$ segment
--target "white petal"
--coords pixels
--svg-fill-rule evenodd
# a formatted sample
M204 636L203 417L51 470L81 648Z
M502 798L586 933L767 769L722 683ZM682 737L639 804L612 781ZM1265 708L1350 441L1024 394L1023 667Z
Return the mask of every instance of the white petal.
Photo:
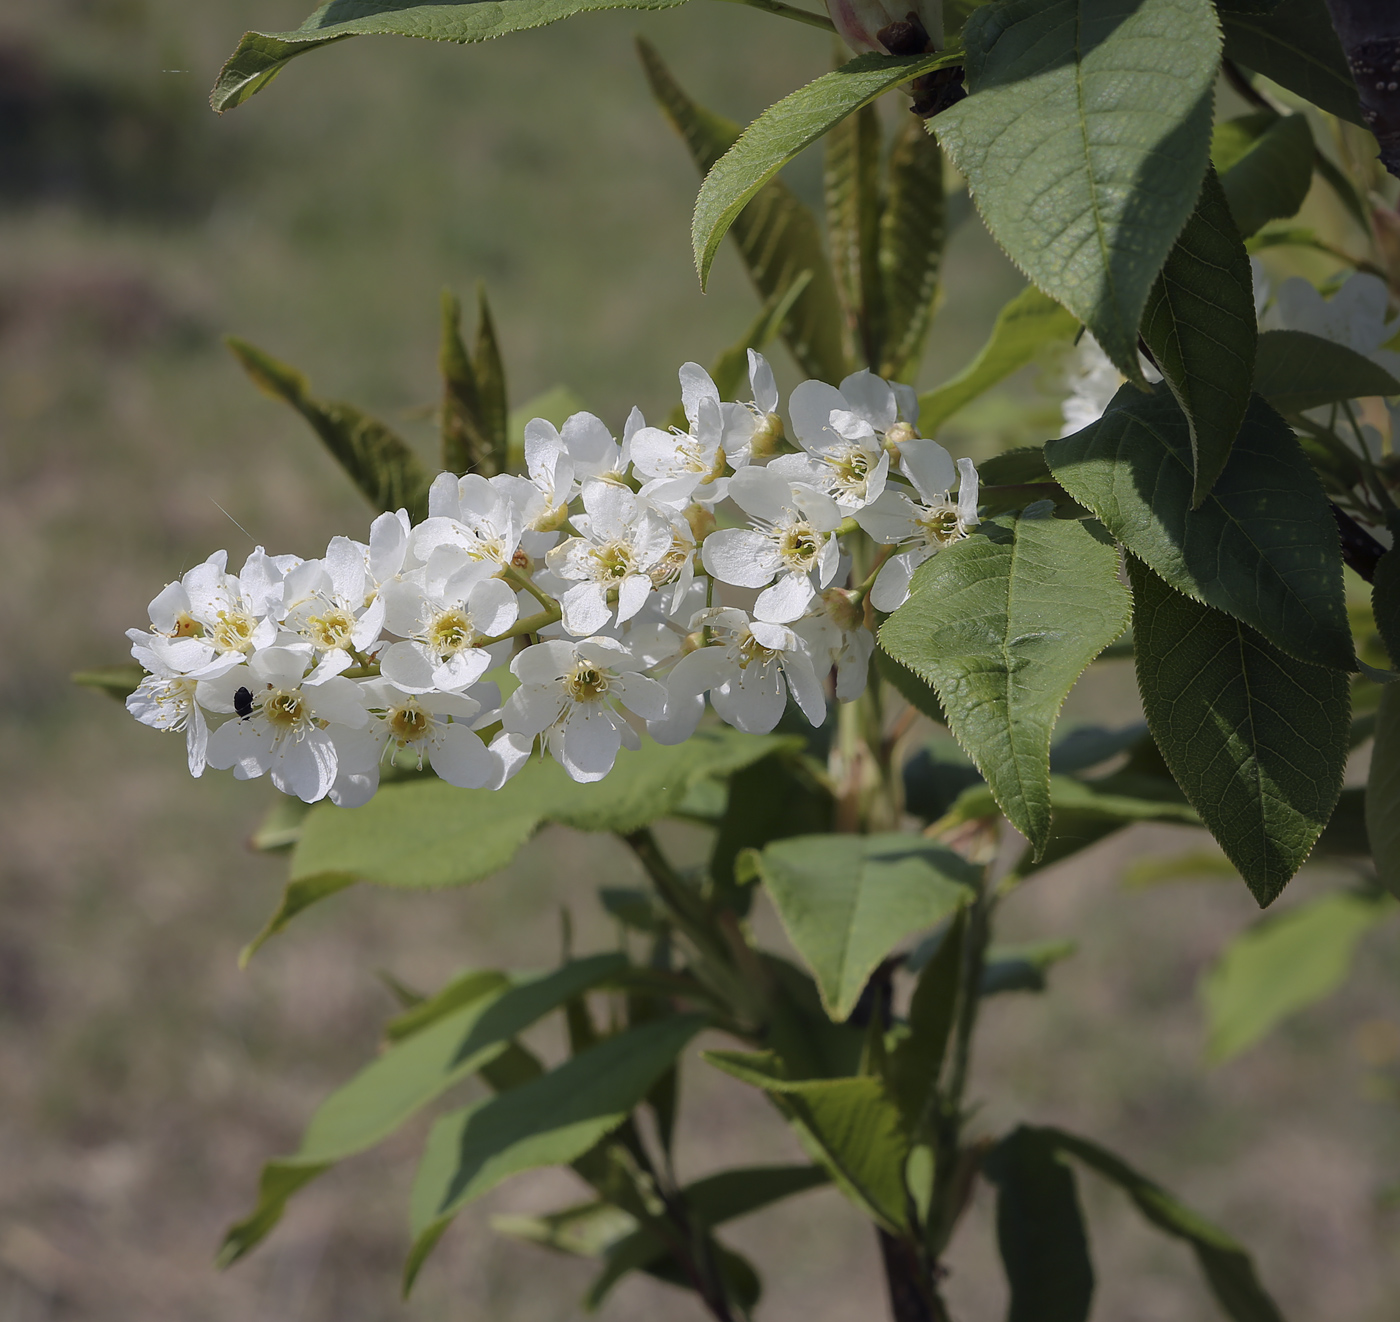
M909 598L909 586L914 567L921 557L919 551L910 551L891 557L882 567L871 590L870 603L875 609L884 613L890 613L898 609Z
M813 727L819 727L825 719L826 704L821 685L810 659L800 651L784 653L781 664L792 696Z
M338 766L336 779L327 795L338 807L351 809L363 806L376 794L379 785L380 769L377 763L371 768L361 772L347 772L343 766Z
M601 702L576 704L564 722L557 741L557 749L551 748L573 780L586 783L601 780L612 769L621 744L621 736L614 722L618 720Z
M209 730L203 714L198 707L192 705L188 715L186 728L188 768L192 776L197 778L201 776L206 764Z
M271 734L267 729L251 720L234 719L226 722L210 734L206 749L206 764L216 769L240 768L242 779L256 778L266 771L273 758Z
M652 580L645 574L631 574L622 580L619 590L617 613L617 621L619 625L634 617L644 606L652 590Z
M753 401L761 414L770 414L777 411L779 404L779 396L772 369L763 355L751 348L748 352L749 376Z
M977 518L979 479L971 458L962 457L957 462L960 479L957 502L959 520L967 527L975 525Z
M878 499L854 512L853 516L860 527L876 541L885 544L897 544L919 535L918 509L904 492L907 488L900 489L887 486Z
M781 475L781 470L770 465L765 468L747 466L734 475L729 488L729 496L750 516L769 522L779 521L792 506L791 486Z
M763 587L769 583L782 564L771 539L753 530L735 529L716 529L707 537L702 547L702 561L707 571L722 582L741 587Z
M564 628L574 636L583 636L595 633L610 620L612 613L606 599L607 585L600 583L586 582L577 584L565 592L560 601L563 613L562 620Z
M723 720L744 732L759 734L771 732L781 718L785 707L785 694L778 665L774 661L762 664L753 663L733 676L729 682L712 690L711 699L716 711Z
M492 742L489 749L495 763L494 777L487 787L497 790L521 769L528 760L534 745L534 738L511 733L500 733Z
M887 382L865 368L843 379L839 392L850 402L850 407L863 416L877 432L883 433L893 426L897 418L897 405L894 393Z
M387 648L380 658L380 669L383 676L408 693L428 693L435 687L433 673L436 664L432 654L426 646L411 642L398 642Z
M956 477L956 470L952 457L946 449L934 440L914 439L900 445L901 469L927 503L934 503L941 500L946 492L952 488Z
M416 633L424 623L428 609L422 587L410 578L392 581L383 588L380 599L385 603L385 625L390 633L405 637Z
M687 418L693 423L697 422L701 400L710 400L717 406L720 402L720 395L712 379L702 366L693 362L687 362L680 367L679 374L683 408Z
M518 617L518 606L514 590L501 579L490 578L474 585L467 599L468 609L475 629L485 636L495 636L503 633L514 625Z
M400 572L408 546L409 523L406 510L401 510L394 513L383 513L373 521L370 531L370 568L375 581L381 583Z
M309 803L318 801L326 796L336 778L337 760L333 740L324 730L310 730L298 739L284 738L279 742L269 771L274 784L282 792L294 795Z
M753 612L756 619L778 623L789 623L798 619L805 613L816 594L808 576L804 574L788 573L781 576L775 584L761 593L754 604Z
M917 425L919 414L919 404L917 391L910 385L898 382L889 382L896 399L899 417L912 425Z
M433 670L433 687L449 692L462 690L473 684L491 667L491 657L484 648L463 649Z
M510 666L511 671L523 685L541 685L560 679L571 670L575 663L577 654L574 643L558 639L551 639L529 646L514 658Z
M460 514L459 480L456 474L444 471L438 474L431 484L428 495L428 506L430 519L439 518L457 519Z
M315 685L307 684L302 691L314 715L333 724L357 728L366 724L369 716L365 708L363 690L353 681L339 676Z
M788 406L794 434L804 448L825 448L836 443L839 439L829 423L832 411L849 409L850 403L842 392L824 381L808 380L799 384L791 393Z
M479 737L466 726L454 722L444 728L439 738L434 741L430 755L433 768L440 778L453 785L464 788L483 788L494 782L498 769L498 764Z
M547 686L521 686L513 692L501 709L502 728L509 733L531 736L540 734L554 725L570 704L558 684Z
M279 688L294 688L299 685L309 662L309 647L278 646L265 648L253 654L249 659L249 668L263 681Z
M613 688L623 705L638 715L649 720L659 720L665 717L667 700L667 688L658 681L634 673L620 675L613 683Z

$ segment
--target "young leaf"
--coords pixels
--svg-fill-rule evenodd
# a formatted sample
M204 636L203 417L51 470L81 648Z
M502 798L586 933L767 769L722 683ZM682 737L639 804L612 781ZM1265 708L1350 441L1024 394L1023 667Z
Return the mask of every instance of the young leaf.
M347 5L345 0L327 0L294 31L269 33L248 31L222 68L210 96L211 107L220 114L239 105L267 86L292 58L355 35L397 35L460 43L482 42L512 32L540 27L580 13L611 9L659 10L676 6L685 0L503 0L490 4L445 0L425 4L414 0L377 0L371 4ZM359 16L341 19L339 15L367 10Z
M461 336L459 300L447 289L442 292L441 336L439 362L444 388L440 417L443 468L458 474L477 472L489 477L504 471L507 461L507 415L503 370L484 293L479 292L479 322L476 347L483 373L479 376L476 363L468 353Z
M1238 233L1247 238L1271 221L1296 216L1311 187L1316 147L1305 115L1295 114L1281 117L1261 112L1218 124L1212 137L1212 157Z
M879 264L879 232L881 216L881 169L883 150L880 116L873 105L865 105L833 127L824 140L824 187L828 236L845 322L847 359L878 372L884 353L884 291Z
M1131 1199L1147 1221L1163 1232L1190 1244L1214 1297L1232 1322L1283 1322L1281 1313L1260 1284L1248 1253L1229 1235L1186 1206L1160 1186L1138 1173L1110 1152L1087 1140L1058 1129L1039 1130L1063 1152L1070 1153L1104 1178L1118 1185Z
M1098 422L1074 435L1047 443L1044 455L1060 485L1103 522L1111 534L1176 590L1238 618L1297 660L1350 671L1356 663L1345 610L1339 537L1324 493L1292 431L1261 399L1253 399L1224 470L1200 508L1190 508L1193 480L1188 420L1165 387L1146 395L1125 385Z
M907 1132L917 1137L921 1125L928 1119L956 1009L966 927L965 913L960 910L949 924L930 960L921 968L908 1011L908 1033L897 1044L888 1059L887 1074L889 1090L901 1112Z
M785 164L843 120L886 92L911 79L961 61L962 52L943 52L897 57L873 54L860 55L834 72L824 75L765 110L744 132L708 173L697 198L692 227L694 253L703 288L720 242L743 208Z
M1347 757L1349 691L1346 676L1338 670L1298 664L1237 620L1179 594L1131 557L1137 673L1144 710L1156 743L1181 788L1263 907L1272 902L1308 855L1338 801Z
M708 1050L703 1059L737 1079L763 1089L793 1129L809 1156L826 1169L843 1193L877 1223L898 1234L908 1224L903 1172L909 1149L898 1107L888 1096L880 1079L872 1076L794 1081L786 1078L774 1054Z
M1077 947L1074 941L1047 941L1020 946L989 947L979 989L983 997L1009 992L1044 992L1047 985L1046 975L1050 967L1074 954Z
M1381 694L1365 797L1365 827L1378 880L1393 895L1400 899L1400 688L1388 683Z
M997 1188L997 1241L1011 1292L1007 1322L1087 1322L1094 1288L1094 1276L1074 1175L1043 1131L1019 1126L987 1155L983 1168Z
M1400 393L1400 384L1389 372L1352 348L1297 330L1271 330L1260 334L1254 373L1254 390L1282 414L1293 416L1314 408L1351 399Z
M920 119L911 116L895 143L887 165L888 188L880 223L878 259L884 317L883 352L876 374L892 379L901 379L916 366L934 309L947 234L943 158L941 150Z
M1224 57L1267 77L1333 115L1364 127L1355 85L1324 0L1283 0L1268 13L1224 12L1220 15L1225 37Z
M388 1050L323 1102L308 1125L297 1154L268 1163L261 1178L259 1204L253 1213L228 1231L218 1261L225 1267L252 1249L278 1222L290 1195L334 1163L379 1143L422 1107L501 1053L512 1037L574 995L626 967L626 958L616 953L573 962L552 973L518 980L512 985L508 978L477 979L475 997Z
M1222 1064L1256 1043L1283 1019L1332 994L1348 974L1357 942L1369 929L1395 912L1391 902L1349 893L1335 893L1304 904L1254 926L1231 943L1200 986L1208 1023L1207 1057L1212 1064Z
M408 445L385 425L349 404L321 401L311 396L306 377L245 341L229 335L225 342L256 385L271 397L285 401L301 414L376 511L391 511L405 507L414 521L427 517L427 491L432 477Z
M384 785L369 803L351 813L321 804L309 814L292 860L290 879L283 905L255 944L266 940L309 903L361 880L389 886L420 888L470 884L498 872L542 825L553 820L581 830L628 833L675 810L693 785L707 777L728 775L777 751L798 747L798 741L784 736L751 736L723 727L705 728L681 745L665 747L647 741L639 751L621 751L613 771L604 781L579 785L553 760L533 761L498 791L458 789L436 779Z
M872 971L901 938L936 924L970 899L980 871L946 847L900 833L868 835L814 835L774 841L757 857L761 878L791 941L813 973L831 1018L842 1022L850 1016Z
M782 321L782 335L798 364L807 375L836 384L847 373L847 362L841 340L841 311L834 277L816 218L783 181L775 178L766 183L733 222L732 231L747 271L765 302L785 299L805 273L807 283ZM639 37L636 44L654 97L683 140L703 177L740 137L740 126L697 105L678 85L651 45Z
M1002 308L988 340L971 364L955 377L935 389L920 396L919 424L923 434L932 437L943 423L970 402L1031 361L1046 344L1071 341L1080 326L1078 320L1051 298L1030 285Z
M995 0L975 12L966 29L968 97L933 120L940 142L964 175L989 230L1031 281L1088 326L1111 359L1129 379L1139 380L1137 337L1148 295L1174 243L1194 208L1208 161L1213 99L1221 38L1212 4L1202 0Z
M700 1015L670 1015L622 1032L570 1058L554 1070L507 1092L439 1118L432 1128L413 1184L411 1221L414 1244L406 1271L406 1292L428 1252L459 1210L510 1176L532 1168L572 1163L622 1123L706 1022Z
M131 662L112 666L100 667L72 673L69 679L75 684L105 692L120 701L124 701L140 684L146 673L138 663Z
M1191 506L1200 506L1224 467L1249 405L1258 337L1250 262L1218 179L1208 167L1196 209L1175 244L1149 298L1140 330L1187 419L1194 472Z
M1040 854L1048 841L1051 822L1049 755L1051 732L1066 694L1096 655L1125 630L1130 608L1129 594L1117 578L1117 552L1106 537L1077 521L1021 515L983 524L979 532L944 549L917 571L912 598L885 622L880 634L881 647L936 688L955 736L977 763L1004 813Z

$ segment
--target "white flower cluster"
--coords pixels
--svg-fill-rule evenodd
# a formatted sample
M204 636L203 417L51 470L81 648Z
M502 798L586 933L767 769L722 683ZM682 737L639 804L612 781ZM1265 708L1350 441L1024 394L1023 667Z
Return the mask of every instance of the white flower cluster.
M874 643L868 606L889 612L905 601L914 567L968 531L976 519L977 476L972 463L917 435L914 391L860 371L840 385L803 381L788 400L791 431L801 450L787 444L772 372L760 355L750 353L751 404L725 403L704 369L689 363L680 372L686 431L648 427L634 408L620 444L592 414L577 413L559 429L538 418L525 429L526 475L438 475L429 492L429 516L415 526L403 509L374 519L367 544L337 536L319 560L254 551L236 574L221 551L165 588L150 605L150 630L131 630L132 653L148 673L126 704L140 722L186 735L190 771L232 768L239 779L269 774L284 793L355 807L374 795L387 750L406 750L454 786L497 788L522 766L538 740L578 782L601 779L644 727L660 743L678 743L693 734L708 696L719 717L742 730L763 734L778 724L789 694L814 725L825 718L828 686L841 701L861 694ZM876 544L858 584L842 539L859 528Z

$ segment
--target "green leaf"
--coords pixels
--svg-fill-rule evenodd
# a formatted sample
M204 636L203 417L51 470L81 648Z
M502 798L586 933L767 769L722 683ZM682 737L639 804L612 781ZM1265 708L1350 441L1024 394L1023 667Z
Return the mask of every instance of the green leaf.
M845 118L901 83L962 60L961 52L943 52L900 57L871 54L856 57L841 68L810 83L762 112L707 174L697 199L692 227L694 253L703 288L722 238L747 204L783 166Z
M1225 57L1267 77L1324 110L1364 128L1356 87L1324 0L1283 0L1268 14L1221 12Z
M939 922L970 899L981 871L948 848L902 833L868 835L814 835L774 841L758 857L762 881L793 945L813 973L831 1018L842 1022L850 1016L872 971L900 939Z
M391 1042L401 1041L428 1027L465 1006L472 1004L487 994L508 987L511 981L509 976L497 970L467 970L452 979L436 993L405 1006L405 1010L385 1026L385 1037Z
M238 337L227 336L225 342L256 385L269 396L284 401L300 413L371 505L380 512L406 508L415 521L425 518L431 475L406 443L382 423L349 404L322 401L311 396L305 376Z
M111 666L101 667L75 672L70 675L71 682L107 693L112 697L122 701L139 686L146 673L138 663L131 662Z
M1130 559L1138 682L1144 710L1158 748L1183 792L1239 871L1262 907L1272 902L1307 857L1338 801L1348 753L1349 691L1346 676L1337 670L1298 664L1239 621L1178 594L1134 559Z
M889 1090L901 1112L907 1132L917 1137L928 1119L956 1011L966 925L965 913L960 910L947 928L931 958L922 966L910 1003L907 1022L908 1034L901 1038L888 1057L887 1072Z
M1334 520L1321 487L1291 429L1261 400L1254 398L1220 477L1200 508L1190 509L1193 479L1188 422L1170 392L1161 386L1149 395L1124 386L1101 419L1075 435L1046 443L1046 460L1059 483L1102 521L1110 533L1176 590L1238 618L1296 659L1349 671L1355 663L1342 586L1340 544Z
M229 1229L218 1259L225 1267L248 1252L277 1224L289 1196L339 1160L363 1151L383 1140L419 1109L501 1053L511 1038L572 996L626 967L625 956L602 955L568 964L553 973L517 980L477 978L475 997L384 1052L320 1105L309 1123L296 1154L267 1163L261 1178L259 1204L251 1216Z
M292 796L278 794L274 802L262 819L249 841L250 847L261 852L277 852L289 850L300 837L301 827L311 806Z
M1074 1176L1043 1131L1021 1125L987 1154L983 1169L997 1188L997 1241L1011 1293L1007 1322L1087 1322L1094 1288L1094 1275Z
M828 241L843 312L846 358L877 371L884 354L884 291L879 262L881 206L881 168L883 147L880 117L874 105L865 105L832 127L824 141L824 187Z
M1030 285L1001 309L990 336L974 360L956 376L935 389L920 396L919 423L922 435L933 436L941 425L971 401L1032 361L1045 345L1072 340L1079 328L1078 320L1051 298Z
M1203 850L1195 850L1164 857L1145 857L1135 860L1122 874L1123 885L1130 888L1144 888L1162 882L1181 880L1220 880L1237 878L1238 873L1232 864L1219 852Z
M1380 700L1365 799L1365 824L1378 880L1393 895L1400 899L1400 690L1393 684L1384 687Z
M625 1120L705 1023L702 1015L672 1015L651 1021L608 1038L533 1081L440 1118L432 1127L413 1186L411 1223L414 1243L406 1273L406 1291L424 1258L459 1210L512 1175L543 1166L568 1164L580 1157Z
M665 747L647 741L639 751L621 751L613 771L604 781L579 785L553 760L534 760L499 790L466 790L432 779L383 786L369 803L352 811L319 804L309 813L292 859L290 881L281 907L251 947L249 954L311 903L361 880L387 886L427 888L475 883L499 871L543 824L555 821L584 831L628 833L676 809L694 784L708 777L729 775L779 750L798 747L798 740L783 736L751 736L723 727L708 727L681 745Z
M730 777L727 807L720 823L710 859L710 876L732 907L746 914L753 890L738 888L734 872L735 858L744 849L761 849L774 840L831 831L834 808L832 796L797 754L774 755L757 762Z
M742 1081L762 1089L786 1119L810 1157L826 1169L838 1187L861 1210L892 1233L900 1233L908 1224L902 1171L909 1153L899 1110L875 1076L795 1081L786 1078L774 1054L710 1051L702 1054L709 1063Z
M941 150L920 119L911 116L891 151L887 169L888 187L880 224L878 257L884 319L882 356L876 373L890 379L902 379L917 366L937 297L947 233L943 157Z
M447 289L442 292L439 367L444 386L440 422L443 468L458 474L476 472L489 477L505 471L508 458L507 413L504 372L484 291L478 290L478 325L474 355L469 355L460 333L461 310L459 300Z
M1253 389L1283 415L1297 415L1311 409L1356 398L1400 394L1400 381L1369 358L1345 346L1302 331L1274 330L1260 334Z
M938 724L946 724L946 714L936 691L930 683L896 660L878 642L874 655L876 671L881 679L891 685L912 707Z
M846 374L847 362L841 340L841 311L834 277L816 218L781 179L770 179L733 221L733 234L747 271L764 301L784 298L806 274L807 285L784 318L782 334L797 363L807 375L836 384ZM740 137L740 126L697 105L678 85L651 45L639 37L636 44L654 97L683 140L703 177Z
M333 42L358 35L397 35L458 43L482 42L512 32L537 28L580 13L612 9L658 10L674 7L685 0L498 0L494 3L481 3L477 0L445 0L436 4L407 0L327 0L297 30L285 32L247 32L221 70L210 96L211 107L220 114L241 104L268 85L291 59Z
M1210 0L996 0L975 12L966 29L968 97L933 120L940 142L962 172L989 230L1031 282L1086 324L1114 363L1132 380L1140 379L1137 339L1147 297L1174 243L1193 211L1208 162L1215 80L1222 38Z
M1316 147L1305 115L1297 114L1280 117L1265 111L1217 124L1212 139L1212 155L1238 233L1247 238L1271 221L1290 218L1298 213L1311 187Z
M1207 1057L1212 1064L1222 1064L1256 1043L1281 1021L1333 993L1348 974L1357 942L1368 931L1395 911L1389 900L1347 893L1335 893L1304 904L1254 926L1232 942L1202 981L1201 992L1207 1014L1208 1034Z
M988 950L979 992L984 996L1016 991L1043 992L1047 987L1046 974L1050 967L1074 954L1077 947L1075 941L1047 941L1019 946L993 946Z
M353 875L322 873L299 881L293 880L286 885L279 905L256 936L239 952L239 969L246 968L252 957L269 939L281 931L297 915L313 905L353 885L356 879ZM302 824L297 833L297 841L301 839Z
M953 733L979 766L1003 812L1040 854L1048 841L1051 822L1049 751L1051 732L1066 694L1096 655L1124 631L1130 608L1129 594L1117 578L1117 551L1102 533L1079 522L1023 515L982 524L979 532L944 549L916 571L911 599L886 621L880 632L881 647L937 689Z
M1218 180L1208 167L1196 209L1173 248L1148 301L1142 324L1142 335L1187 419L1194 472L1191 506L1200 506L1224 467L1249 405L1258 336L1250 261Z
M1127 1193L1146 1220L1158 1229L1189 1244L1218 1303L1232 1322L1283 1322L1281 1314L1259 1282L1248 1253L1231 1236L1189 1208L1162 1187L1138 1173L1113 1154L1090 1141L1057 1129L1040 1129L1060 1150L1068 1152Z

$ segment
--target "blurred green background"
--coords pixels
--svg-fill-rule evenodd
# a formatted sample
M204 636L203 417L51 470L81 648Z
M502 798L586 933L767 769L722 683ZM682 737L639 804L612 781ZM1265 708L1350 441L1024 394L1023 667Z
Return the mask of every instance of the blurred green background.
M663 15L598 15L471 49L367 37L297 61L265 95L221 120L203 102L219 63L246 27L291 28L305 16L302 0L182 5L170 0L11 0L0 12L0 840L0 1319L346 1322L571 1319L590 1269L490 1235L490 1212L554 1207L575 1195L566 1175L517 1180L458 1221L406 1305L396 1295L417 1129L307 1189L266 1247L224 1275L211 1265L223 1227L250 1207L260 1160L290 1148L317 1099L370 1055L390 1003L376 968L426 988L465 963L543 965L557 956L559 906L570 906L580 947L612 942L590 888L633 876L632 862L606 840L547 832L501 877L470 892L399 896L354 889L305 917L240 972L235 955L276 902L284 865L245 846L272 787L186 777L182 750L66 680L71 669L118 661L153 592L217 546L316 553L335 532L361 533L369 514L294 416L252 390L218 339L233 331L308 371L318 392L375 410L431 454L438 290L489 287L517 404L563 382L616 426L634 401L656 419L671 406L678 363L711 360L753 316L755 302L731 253L702 297L689 262L693 168L648 99L630 38L642 30L703 102L741 121L825 68L831 51L822 35L733 6L698 3ZM1246 1240L1290 1318L1393 1319L1400 1249L1400 1029L1392 927L1370 941L1346 990L1226 1068L1206 1071L1194 987L1202 968L1256 913L1242 884L1188 883L1128 891L1119 878L1130 855L1199 847L1191 832L1134 832L1035 882L1007 908L1007 940L1078 936L1080 953L1052 975L1052 996L1005 996L990 1006L977 1068L989 1129L1024 1117L1093 1132ZM727 1231L765 1270L767 1322L829 1322L882 1314L874 1237L834 1193L823 1191ZM1105 1320L1178 1322L1215 1315L1184 1251L1145 1232L1115 1195L1086 1183ZM921 385L935 384L969 360L1018 278L972 218L956 231ZM795 1158L794 1143L756 1095L693 1066L681 1162L688 1178L732 1161ZM1003 1307L985 1194L956 1245L949 1294L964 1322L998 1317ZM952 443L982 454L1055 427L1054 399L1037 393L1032 370L1010 398L961 419ZM1129 667L1101 665L1071 698L1068 720L1133 718ZM618 1289L609 1316L699 1318L688 1298L635 1278ZM806 199L819 198L819 161L810 153L789 174ZM1284 905L1337 880L1304 874Z

